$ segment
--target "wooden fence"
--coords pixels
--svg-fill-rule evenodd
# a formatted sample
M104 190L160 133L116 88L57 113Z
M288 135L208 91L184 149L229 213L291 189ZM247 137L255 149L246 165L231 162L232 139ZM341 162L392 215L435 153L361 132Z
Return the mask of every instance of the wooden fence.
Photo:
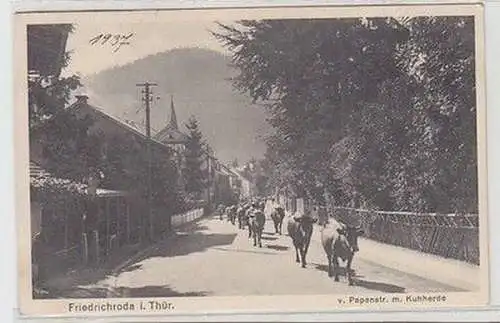
M439 214L375 211L337 207L333 207L330 215L342 222L361 224L365 231L365 236L370 239L389 244L399 246L445 257L464 261L478 265L480 260L479 247L479 219L477 214Z
M192 222L200 218L204 215L204 209L202 208L197 208L181 214L177 214L173 216L172 217L172 225L174 228L182 225L188 223Z

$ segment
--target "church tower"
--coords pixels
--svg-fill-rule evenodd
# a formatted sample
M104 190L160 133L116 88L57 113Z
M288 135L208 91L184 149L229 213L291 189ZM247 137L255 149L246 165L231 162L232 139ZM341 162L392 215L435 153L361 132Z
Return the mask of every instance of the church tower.
M185 146L187 142L188 136L179 130L177 118L174 103L173 96L171 96L170 109L170 117L168 122L166 126L159 132L155 135L155 139L161 142L172 149L174 154L174 159L179 173L178 184L182 188L184 185L182 170L184 168L185 158L184 154L185 150Z
M187 135L179 130L177 118L174 103L173 96L172 94L170 105L170 118L165 128L162 129L159 133L155 135L155 139L174 148L178 149L179 148L183 148L187 141Z
M167 126L169 128L173 130L179 131L178 126L176 114L174 106L173 97L171 94L170 116L170 120Z

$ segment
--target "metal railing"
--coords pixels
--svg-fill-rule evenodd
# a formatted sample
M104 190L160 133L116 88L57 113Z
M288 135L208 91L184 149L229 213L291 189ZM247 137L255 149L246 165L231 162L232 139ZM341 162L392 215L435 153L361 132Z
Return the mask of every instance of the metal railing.
M184 224L192 222L200 218L204 215L204 209L202 208L197 208L199 209L194 209L184 213L180 214L173 215L172 218L171 222L173 227L177 227Z
M479 264L480 259L479 246L479 219L478 214L446 214L376 211L339 207L332 207L330 215L342 222L361 224L365 231L365 236L370 239L384 243L407 248L444 257L465 261L474 264Z

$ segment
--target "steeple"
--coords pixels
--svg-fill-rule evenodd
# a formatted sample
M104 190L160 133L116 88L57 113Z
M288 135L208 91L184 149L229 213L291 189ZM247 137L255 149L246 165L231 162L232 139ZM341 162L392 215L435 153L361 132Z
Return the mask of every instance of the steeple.
M155 139L161 142L166 143L181 143L187 141L187 136L179 130L176 114L173 101L173 96L171 96L171 104L170 119L165 128L164 128L159 132L155 135Z
M178 130L178 125L175 111L173 99L173 95L171 95L171 105L170 120L167 126L168 128Z

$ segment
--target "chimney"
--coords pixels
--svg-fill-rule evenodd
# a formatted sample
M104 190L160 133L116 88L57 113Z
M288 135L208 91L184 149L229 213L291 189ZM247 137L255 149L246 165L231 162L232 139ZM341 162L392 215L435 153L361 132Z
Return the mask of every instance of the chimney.
M88 96L86 95L78 95L74 96L76 97L78 103L82 103L87 104L88 98Z

